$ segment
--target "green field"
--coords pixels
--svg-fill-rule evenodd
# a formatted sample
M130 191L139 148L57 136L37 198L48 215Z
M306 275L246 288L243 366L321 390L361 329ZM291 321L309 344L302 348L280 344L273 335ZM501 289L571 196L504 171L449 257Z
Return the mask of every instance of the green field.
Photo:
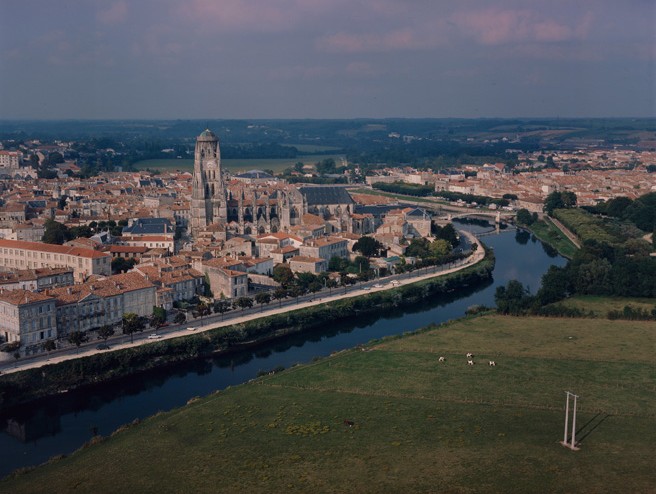
M13 493L36 492L295 492L483 492L487 493L570 492L653 492L655 484L653 445L656 393L653 357L656 340L653 323L583 319L554 319L487 316L446 324L414 335L389 339L282 372L192 402L184 408L157 415L75 454L0 483L0 490ZM580 394L577 428L582 450L576 453L562 447L565 389ZM475 353L477 366L466 366L465 352ZM497 367L486 366L488 358L497 361ZM438 356L446 356L446 362L438 363Z
M656 307L656 299L644 298L628 298L616 297L612 298L588 295L579 295L565 299L557 303L570 307L574 307L586 312L591 312L597 317L606 318L609 311L622 311L625 306L631 306L637 309L642 309L649 312Z
M307 165L311 165L324 159L333 158L338 164L343 155L300 155L295 158L275 159L222 159L221 163L224 168L234 173L243 172L255 169L269 169L279 173L300 161ZM143 170L147 168L151 169L155 169L163 171L180 170L193 171L193 159L152 159L137 162L133 165L138 169Z
M530 225L531 232L535 234L537 238L553 247L562 255L571 259L578 249L550 220L541 220Z

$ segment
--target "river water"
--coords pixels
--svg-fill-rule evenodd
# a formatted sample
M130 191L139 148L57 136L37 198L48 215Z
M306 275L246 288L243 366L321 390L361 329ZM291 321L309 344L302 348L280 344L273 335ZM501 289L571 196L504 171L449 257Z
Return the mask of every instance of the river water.
M432 323L440 323L464 315L467 307L478 304L494 306L494 290L512 279L518 280L535 292L539 287L541 277L551 265L563 266L567 261L528 234L512 230L485 236L481 240L495 251L496 259L493 280L482 286L464 288L446 296L424 301L413 307L371 316L363 316L337 326L333 323L304 335L295 335L261 347L222 357L209 358L164 369L78 392L67 393L16 409L0 418L4 433L0 433L0 478L18 468L39 464L56 455L69 454L91 438L94 433L108 435L123 424L183 405L192 397L206 395L214 391L245 382L255 377L259 371L301 363L367 342L372 339L418 329ZM460 225L461 229L477 232L490 229L474 225Z

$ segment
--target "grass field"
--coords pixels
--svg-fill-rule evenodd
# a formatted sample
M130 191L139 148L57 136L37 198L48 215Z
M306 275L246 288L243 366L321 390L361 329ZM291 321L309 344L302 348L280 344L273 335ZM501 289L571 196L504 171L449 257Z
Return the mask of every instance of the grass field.
M653 323L619 321L525 318L488 316L451 323L413 335L371 343L365 350L351 350L197 400L185 407L152 417L98 444L0 484L3 492L268 492L483 492L487 493L530 492L653 492L656 482L653 451L656 393L653 357L656 340ZM582 450L575 453L559 445L563 432L565 389L580 394L577 428ZM465 352L474 352L478 364L472 367L466 365ZM487 359L495 359L497 367L486 366Z
M578 308L585 312L592 312L596 317L606 318L609 311L622 311L625 306L629 305L635 308L643 309L649 312L656 307L656 299L644 298L626 298L616 297L612 298L586 295L580 295L568 298L558 303L566 306Z
M530 229L539 239L555 248L560 254L568 258L572 258L578 249L551 221L540 220L534 223L530 227Z
M284 169L295 166L293 165L300 161L307 165L312 165L317 162L330 158L335 159L338 164L343 155L332 154L334 155L300 155L295 158L283 159L222 159L221 163L224 168L234 172L243 172L255 169L268 169L272 170L276 173L281 173ZM193 159L152 159L136 162L134 166L138 169L142 170L147 168L161 170L161 171L182 170L193 171Z

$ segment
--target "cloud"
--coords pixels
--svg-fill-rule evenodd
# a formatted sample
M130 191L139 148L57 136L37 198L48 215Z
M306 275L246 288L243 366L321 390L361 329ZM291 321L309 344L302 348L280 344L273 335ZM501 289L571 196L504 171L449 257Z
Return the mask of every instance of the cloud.
M483 45L499 45L508 43L532 41L541 42L557 42L586 38L592 22L592 14L586 14L577 25L571 25L549 18L544 18L536 12L525 9L512 10L508 9L504 10L491 8L476 10L457 12L452 15L450 20L462 34L473 38Z
M309 18L314 18L332 9L331 3L319 0L220 0L189 0L180 4L175 10L180 17L196 22L205 27L220 28L225 31L236 32L248 31L255 32L280 32L303 23Z
M327 52L350 53L403 51L435 47L443 43L444 39L437 30L427 32L421 29L402 28L383 33L354 34L345 32L340 32L319 38L316 43L318 49Z
M334 75L334 71L324 66L307 66L298 65L294 66L276 67L268 70L266 80L284 81L312 79L321 79Z
M119 23L125 20L127 16L128 12L128 8L126 2L121 0L112 4L108 9L102 10L98 12L97 17L98 21L104 24L114 24Z
M378 69L374 67L370 63L366 62L351 62L347 64L345 69L346 73L358 77L367 78L381 75L382 72Z

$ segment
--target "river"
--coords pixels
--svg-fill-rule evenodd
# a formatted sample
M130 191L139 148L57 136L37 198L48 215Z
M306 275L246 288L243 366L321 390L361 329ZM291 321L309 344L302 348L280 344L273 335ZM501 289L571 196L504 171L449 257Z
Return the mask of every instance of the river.
M56 455L69 454L90 439L94 433L108 435L123 424L183 405L192 397L205 395L252 379L261 371L304 362L381 337L415 330L432 323L438 323L463 316L467 307L478 304L494 306L494 289L512 279L518 280L535 292L539 287L541 277L551 265L563 266L567 261L528 234L512 230L482 237L483 242L494 249L496 261L492 282L476 287L466 287L447 296L424 301L409 309L391 311L378 315L364 316L338 326L330 324L309 334L292 336L253 350L248 350L228 356L205 359L175 366L77 392L57 396L15 409L0 418L4 431L0 436L0 478L18 468L39 464ZM459 225L463 229L477 232L490 229L474 225Z

